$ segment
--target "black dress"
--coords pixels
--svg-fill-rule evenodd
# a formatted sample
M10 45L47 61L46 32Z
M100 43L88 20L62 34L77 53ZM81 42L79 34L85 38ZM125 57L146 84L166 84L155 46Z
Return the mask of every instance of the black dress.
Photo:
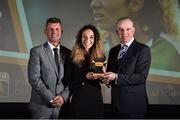
M74 118L103 118L104 109L103 104L102 94L101 91L100 80L87 80L86 75L87 73L91 71L91 68L89 62L89 58L90 57L86 56L85 61L81 67L75 64L73 64L73 69L70 84L70 90L72 97L70 107L71 117Z

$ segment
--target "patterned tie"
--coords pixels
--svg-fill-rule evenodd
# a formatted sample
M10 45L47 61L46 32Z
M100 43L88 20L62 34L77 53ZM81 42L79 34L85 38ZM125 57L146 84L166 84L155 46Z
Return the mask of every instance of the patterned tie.
M123 45L120 50L118 57L118 59L122 59L127 50L128 46L127 45Z
M60 61L59 61L58 48L54 48L53 50L54 52L54 56L55 62L59 73L59 65Z

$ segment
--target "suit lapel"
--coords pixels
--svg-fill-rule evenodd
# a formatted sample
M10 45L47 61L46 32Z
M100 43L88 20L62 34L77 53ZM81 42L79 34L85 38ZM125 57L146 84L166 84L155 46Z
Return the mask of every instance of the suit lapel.
M119 51L120 51L121 46L119 43L119 45L115 47L112 51L111 55L108 61L110 61L111 64L108 69L111 69L109 70L115 72L117 70L118 66L118 65L120 61L118 58Z
M50 49L47 42L44 44L44 49L47 54L48 58L49 58L50 62L52 65L54 69L57 76L59 75L58 72L56 64L51 50Z
M65 58L65 54L62 53L66 51L63 50L63 46L60 45L60 52L61 60L62 64L64 64Z
M134 40L129 47L124 57L125 61L126 59L127 58L132 57L133 51L135 50L136 46L136 40Z
M114 55L116 59L117 60L118 60L118 56L121 48L121 44L119 44L116 48L115 53L114 51Z

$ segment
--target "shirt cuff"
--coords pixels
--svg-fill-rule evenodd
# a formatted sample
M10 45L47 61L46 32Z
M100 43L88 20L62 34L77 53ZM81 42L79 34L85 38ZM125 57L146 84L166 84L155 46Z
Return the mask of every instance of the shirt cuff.
M54 102L52 101L54 100L50 100L50 103Z

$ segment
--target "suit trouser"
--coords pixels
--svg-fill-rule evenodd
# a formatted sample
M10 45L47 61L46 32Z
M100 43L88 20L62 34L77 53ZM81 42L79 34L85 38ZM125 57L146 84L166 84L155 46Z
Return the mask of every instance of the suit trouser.
M123 113L118 111L116 107L113 107L112 112L113 110L113 116L114 118L125 119L142 119L146 117L146 112L132 113Z
M53 108L51 112L47 111L49 112L45 111L41 111L31 110L31 118L34 119L58 119L59 117L59 109L57 108Z
M121 113L117 114L116 113L116 118L125 119L141 119L145 118L145 113L131 114L130 114L126 113L128 114L124 113L123 114Z

